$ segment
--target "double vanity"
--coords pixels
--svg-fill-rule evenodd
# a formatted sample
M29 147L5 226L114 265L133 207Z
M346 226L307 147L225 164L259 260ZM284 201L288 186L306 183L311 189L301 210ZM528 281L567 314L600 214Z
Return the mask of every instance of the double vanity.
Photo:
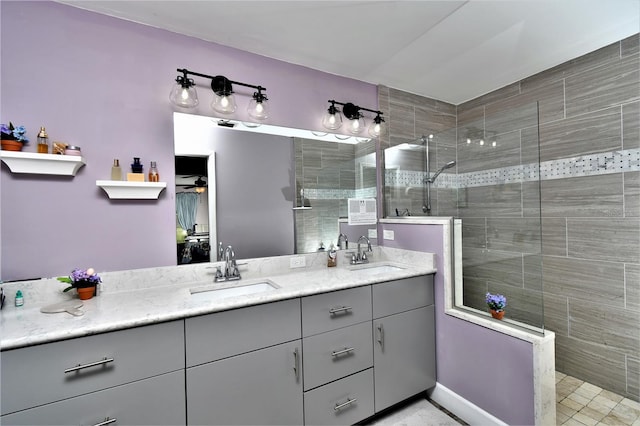
M101 274L104 282L101 295L84 303L82 316L40 313L40 307L69 297L53 289L54 279L21 283L27 303L22 307L2 310L2 424L310 424L352 424L368 418L435 385L434 254L376 247L372 263L352 267L341 257L337 268L326 268L326 253L304 255L306 267L291 269L291 257L252 259L239 264L243 279L234 282L214 283L212 263Z

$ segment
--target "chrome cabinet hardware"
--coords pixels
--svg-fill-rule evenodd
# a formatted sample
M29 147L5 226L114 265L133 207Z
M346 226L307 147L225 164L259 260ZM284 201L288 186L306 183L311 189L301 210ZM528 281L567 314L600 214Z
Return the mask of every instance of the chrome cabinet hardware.
M345 313L352 310L352 307L350 306L341 306L343 307L338 307L330 309L329 313L333 315L334 314L341 313L345 312Z
M380 345L382 350L384 350L384 331L382 323L380 323L377 328L378 332L378 336L377 341Z
M108 363L114 362L114 358L108 358L106 357L102 360L83 365L79 364L77 366L64 370L65 374L81 370L83 369L101 365L105 365Z
M296 379L297 382L299 379L299 354L298 349L297 347L294 351L294 371Z
M356 402L357 402L357 400L356 398L352 399L348 398L347 401L341 404L336 404L334 408L334 411L337 411L350 405Z
M118 422L116 418L111 419L108 417L106 417L105 420L92 426L104 426Z
M353 352L356 349L352 347L348 348L345 347L344 349L336 351L332 351L331 355L334 357L337 357L341 355Z

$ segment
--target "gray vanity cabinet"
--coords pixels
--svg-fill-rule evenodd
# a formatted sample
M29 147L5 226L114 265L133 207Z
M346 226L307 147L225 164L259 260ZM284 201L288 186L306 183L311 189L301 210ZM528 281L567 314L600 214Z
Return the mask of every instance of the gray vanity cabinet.
M372 337L371 326L372 314L371 285L310 296L302 298L302 314L303 344L305 356L304 371L304 389L305 425L337 425L352 424L372 416L374 405Z
M301 368L302 364L301 341L297 340L187 369L187 402L188 424L203 425L303 425Z
M435 321L433 299L433 275L428 275L373 285L373 308L375 411L378 412L436 385L435 358Z
M2 423L53 424L79 424L76 413L83 419L100 419L122 410L131 395L139 395L142 406L152 407L180 395L176 390L183 389L184 378L177 382L172 380L172 386L151 386L149 393L143 395L134 389L146 388L146 379L177 371L184 376L184 345L183 322L182 320L32 346L2 352L1 375ZM179 400L168 419L169 424L184 422L185 415L184 406ZM81 401L91 401L89 411L81 411ZM161 424L165 421L151 415L148 422ZM131 410L123 418L141 419L141 416L130 416Z
M300 317L300 299L293 299L185 319L186 345L186 364L187 424L224 424L299 425L303 423L301 318Z
M184 370L170 373L115 387L3 416L0 423L7 425L95 425L99 424L128 425L179 425L185 423ZM8 388L2 392L11 392Z

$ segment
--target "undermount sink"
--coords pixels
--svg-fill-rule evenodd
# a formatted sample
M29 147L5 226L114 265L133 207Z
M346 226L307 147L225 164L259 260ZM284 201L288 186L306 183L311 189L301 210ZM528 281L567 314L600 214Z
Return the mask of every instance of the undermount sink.
M242 296L265 292L274 290L278 288L273 282L267 280L248 284L238 283L235 285L222 288L218 286L207 286L192 288L189 289L191 296L191 300L206 300L208 301L224 299L232 297Z
M405 268L393 265L386 264L380 265L373 264L369 265L365 264L366 265L360 265L351 270L352 272L356 272L360 274L371 274L371 275L390 272L394 272L399 271L405 269Z

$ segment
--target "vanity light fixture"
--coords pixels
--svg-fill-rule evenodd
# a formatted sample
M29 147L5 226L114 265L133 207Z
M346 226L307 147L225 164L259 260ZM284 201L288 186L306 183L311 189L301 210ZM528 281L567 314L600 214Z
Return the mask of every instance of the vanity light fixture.
M264 93L267 88L231 80L223 76L212 76L183 69L176 70L183 75L176 77L176 84L172 90L170 96L170 100L174 105L187 108L192 108L198 105L197 95L194 80L187 77L190 75L211 79L211 88L215 95L213 100L210 106L216 111L225 114L230 114L235 112L237 108L234 95L233 84L252 88L257 90L253 95L247 109L249 116L257 120L265 120L268 116L268 110L266 102L268 99Z
M348 121L348 132L355 135L360 134L365 127L365 123L364 116L361 111L367 111L376 114L369 127L369 134L374 137L380 136L384 130L384 120L382 111L374 110L358 106L352 103L343 103L333 100L329 100L330 105L323 119L323 126L330 130L336 130L342 126L342 114ZM343 105L342 112L335 106L336 104Z
M330 130L335 130L339 129L342 125L342 118L339 110L335 106L336 101L330 100L331 105L328 109L326 114L324 115L322 123L324 127Z
M183 74L176 77L176 84L173 88L170 94L170 99L172 103L178 106L188 108L192 108L198 105L199 102L195 88L194 80L187 77L187 70L177 70L182 72Z

